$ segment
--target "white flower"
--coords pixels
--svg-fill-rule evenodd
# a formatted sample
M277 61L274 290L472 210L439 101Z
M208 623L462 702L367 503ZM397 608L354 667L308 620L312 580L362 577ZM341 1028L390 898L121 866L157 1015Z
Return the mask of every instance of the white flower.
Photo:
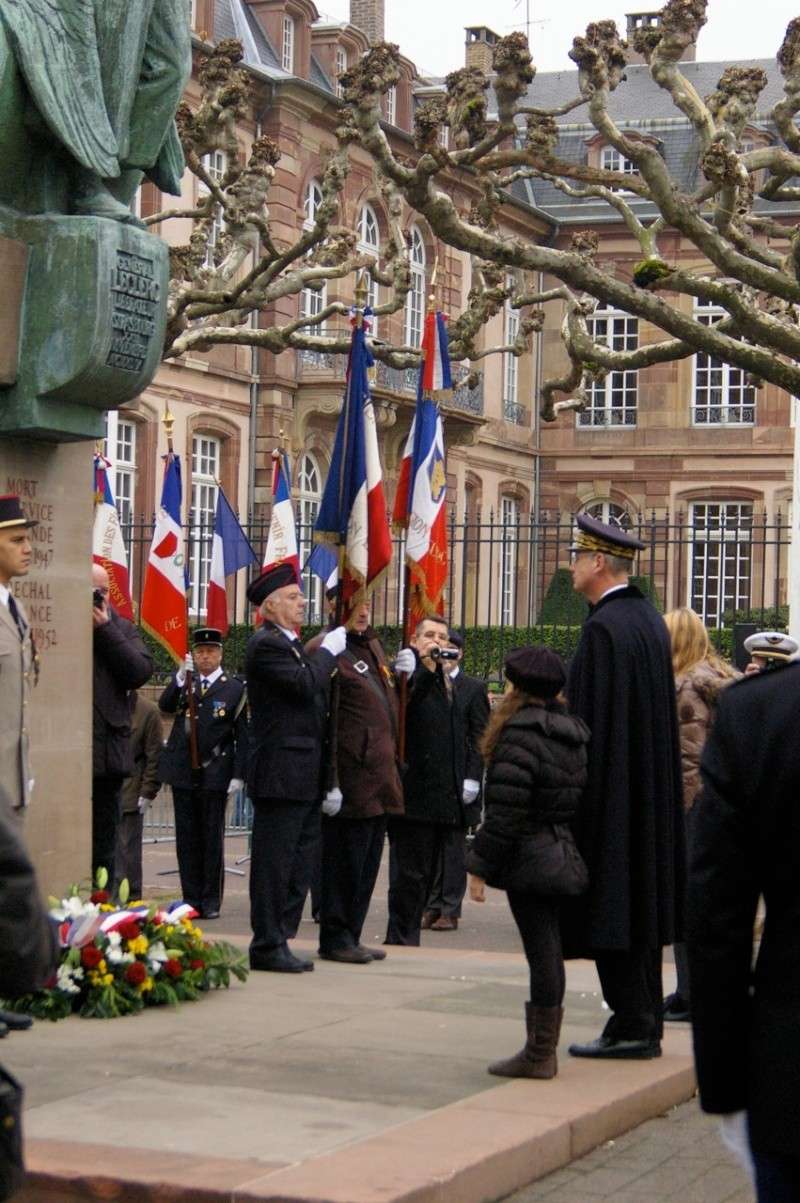
M120 933L115 930L108 933L107 936L108 944L111 949L119 949L121 945L122 939Z
M148 959L153 962L160 963L166 962L169 958L163 941L156 941L149 945L147 953Z
M135 958L132 954L124 952L118 947L109 946L106 952L106 960L111 964L126 964L132 962Z
M84 975L82 967L71 968L68 964L62 963L59 967L57 973L57 988L68 994L76 994L80 992L80 987L76 982L82 979Z
M79 896L75 895L62 900L61 906L53 909L50 914L59 921L67 919L76 919L88 916L95 916L100 912L97 904L82 900Z

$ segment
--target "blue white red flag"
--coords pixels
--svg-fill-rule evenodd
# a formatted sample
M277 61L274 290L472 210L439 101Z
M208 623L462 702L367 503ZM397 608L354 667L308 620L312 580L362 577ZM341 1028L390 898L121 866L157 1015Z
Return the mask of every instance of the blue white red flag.
M212 552L206 599L206 616L208 626L218 629L224 638L229 628L226 582L227 577L257 561L257 557L221 487L218 490L212 545Z
M268 537L263 564L264 570L284 562L290 563L294 568L297 582L300 583L300 565L294 511L291 496L291 480L288 462L285 454L276 448L272 453L273 463L272 508Z
M108 475L109 461L97 453L94 457L94 490L95 502L93 532L93 562L102 566L109 575L109 598L114 609L122 616L132 621L134 615L130 593L127 557L117 509Z
M186 595L187 583L181 513L182 488L179 457L171 452L165 457L165 468L161 499L146 571L140 614L142 626L165 648L177 663L182 663L188 651L188 629Z
M442 313L427 313L422 347L424 356L419 375L415 415L403 455L393 513L393 522L396 529L406 532L406 563L409 575L407 639L417 623L428 614L442 614L448 567L446 512L446 476L442 420L438 405L431 394L444 395L453 387L445 322Z
M368 370L373 361L365 340L369 325L355 313L352 319L353 329L347 373L345 401L338 424L332 460L315 527L315 541L323 547L338 550L343 606L346 614L370 595L391 561L392 544L387 515L374 412L369 390ZM325 564L314 566L314 552L308 561L310 568L325 579L331 577L330 555L321 557ZM371 313L366 309L364 319Z

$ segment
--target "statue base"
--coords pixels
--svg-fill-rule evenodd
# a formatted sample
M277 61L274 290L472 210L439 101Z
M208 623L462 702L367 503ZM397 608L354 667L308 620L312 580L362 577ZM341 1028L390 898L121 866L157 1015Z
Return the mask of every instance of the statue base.
M137 397L152 381L161 359L166 325L166 306L169 276L168 249L160 239L134 226L102 218L75 216L23 216L0 206L0 278L11 283L11 313L0 327L0 435L59 442L100 437L103 432L103 413Z

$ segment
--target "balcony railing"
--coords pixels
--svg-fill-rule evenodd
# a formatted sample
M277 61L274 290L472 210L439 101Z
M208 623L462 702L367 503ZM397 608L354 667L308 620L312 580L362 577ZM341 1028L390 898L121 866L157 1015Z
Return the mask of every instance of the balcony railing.
M483 375L478 375L474 386L470 387L467 382L471 369L455 363L452 367L454 389L452 397L445 402L445 409L457 410L479 417L483 416ZM345 356L324 352L302 350L298 352L298 376L307 379L317 374L332 376L339 381L344 379L347 361ZM417 395L418 368L398 369L378 361L376 365L376 382L379 387L407 397Z

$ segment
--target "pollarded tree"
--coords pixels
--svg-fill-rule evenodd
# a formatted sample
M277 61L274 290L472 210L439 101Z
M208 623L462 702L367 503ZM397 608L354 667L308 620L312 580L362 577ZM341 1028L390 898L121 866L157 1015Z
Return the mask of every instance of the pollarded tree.
M336 224L340 196L348 176L348 130L342 130L338 149L331 153L321 179L320 196L303 228L292 243L278 242L272 235L269 200L280 150L268 136L257 137L246 162L241 161L236 129L246 116L251 95L247 72L239 66L244 56L240 42L226 39L209 52L200 65L201 102L195 110L182 104L177 119L188 167L201 183L201 195L191 208L167 208L144 219L148 227L187 217L193 223L188 243L170 248L171 276L165 358L174 358L190 350L205 351L218 344L256 345L277 354L289 348L346 354L351 343L345 327L327 334L326 323L335 315L347 315L349 306L333 300L282 324L252 320L284 298L310 291L322 294L328 283L367 269L372 279L382 286L386 300L375 309L377 317L402 310L411 286L408 249L401 222L403 203L401 190L384 174L378 180L389 218L389 235L377 255L359 248L357 231ZM478 359L495 352L523 355L538 319L524 317L512 345L479 350L474 343L476 332L501 308L510 291L488 266L470 309L450 324L451 353L455 359ZM374 346L375 357L397 368L415 367L421 359L419 349L380 342ZM217 151L224 169L219 175L209 165Z
M557 302L564 306L562 334L571 366L567 374L542 385L542 415L550 420L560 408L583 408L591 382L608 372L635 369L704 352L742 369L751 382L767 381L800 395L800 228L786 216L785 202L800 201L800 17L790 23L777 58L784 80L784 96L770 112L776 142L753 149L744 138L768 79L760 68L728 66L711 95L703 99L679 67L706 20L706 0L670 0L661 10L659 26L636 30L634 46L693 131L700 184L690 193L671 176L664 159L652 141L633 137L611 115L610 97L625 82L626 46L612 20L591 23L569 53L578 67L575 97L557 108L532 107L526 100L535 71L524 35L515 33L496 43L492 82L497 116L488 120L487 78L475 68L462 68L446 78L446 95L422 105L416 113L417 160L411 164L396 157L380 125L380 95L398 81L397 47L385 43L374 48L343 79L350 124L341 141L356 139L372 156L379 172L429 224L440 240L468 254L497 287L509 269L549 274L557 285L543 292L516 290L511 303L519 308ZM570 197L594 197L616 211L640 246L642 257L629 279L612 276L597 259L598 239L592 232L577 233L566 250L535 244L499 231L498 212L513 182L526 179L548 181ZM581 108L605 142L634 167L632 174L560 156L558 119ZM643 318L664 336L638 350L614 350L593 340L587 320L598 302ZM468 172L480 183L482 199L469 213L459 212L443 180L454 171ZM659 243L670 230L678 232L706 267L687 270L662 258ZM720 308L725 316L714 326L704 323L674 301L683 295ZM656 216L643 218L631 198L648 201ZM442 145L441 126L450 126L449 150ZM769 202L783 207L783 219L769 213Z

